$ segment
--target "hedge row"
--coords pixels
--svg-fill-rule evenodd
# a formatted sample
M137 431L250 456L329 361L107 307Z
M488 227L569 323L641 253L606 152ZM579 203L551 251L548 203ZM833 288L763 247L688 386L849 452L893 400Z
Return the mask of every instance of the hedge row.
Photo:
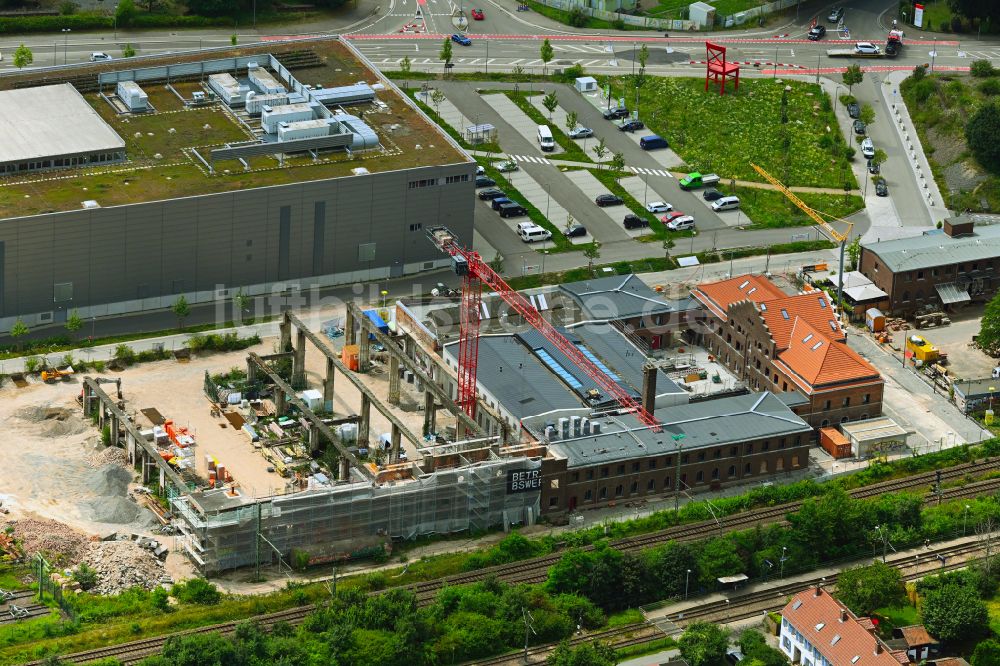
M110 29L114 26L114 17L90 12L78 14L54 16L28 16L0 17L0 34L10 34L40 32L57 32L65 28L73 30L87 30ZM186 16L163 14L139 14L132 19L128 26L121 25L117 27L146 28L227 26L232 24L232 19L221 17Z

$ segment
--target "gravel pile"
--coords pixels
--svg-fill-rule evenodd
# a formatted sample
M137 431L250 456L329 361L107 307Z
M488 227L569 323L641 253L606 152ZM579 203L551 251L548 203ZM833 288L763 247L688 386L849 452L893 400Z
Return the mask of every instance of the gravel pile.
M114 446L104 447L100 445L97 452L92 455L88 456L86 460L88 465L94 468L101 468L107 465L112 465L125 468L127 469L128 465L125 450Z
M2 528L13 527L13 537L22 544L22 549L29 558L40 551L53 559L74 564L82 560L87 552L90 541L86 535L66 525L55 521L40 519L23 519L7 523Z
M138 518L140 510L134 501L128 498L128 487L133 477L132 471L117 464L105 464L93 473L87 484L96 497L83 503L89 510L91 520L102 523L125 524L131 523ZM107 452L115 449L106 449L100 455L115 455Z
M99 583L92 591L98 594L114 595L136 586L146 589L154 589L166 575L164 565L150 552L131 541L109 541L90 544L85 560L87 564L97 571Z

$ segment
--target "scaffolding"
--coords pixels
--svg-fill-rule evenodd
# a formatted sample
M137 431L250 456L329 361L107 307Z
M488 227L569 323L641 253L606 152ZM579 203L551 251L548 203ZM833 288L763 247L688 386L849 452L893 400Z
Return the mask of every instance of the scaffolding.
M540 492L511 492L508 481L511 472L540 471L541 461L522 457L502 458L492 452L486 460L475 462L463 460L461 465L424 474L415 467L413 479L375 486L369 483L353 483L256 500L223 495L227 491L209 491L175 499L172 504L175 514L183 520L187 551L195 553L202 572L208 574L244 566L274 563L278 552L288 560L293 550L308 553L311 564L348 559L393 540L406 540L427 535L444 534L532 523L539 512ZM272 544L274 548L257 547L258 534Z

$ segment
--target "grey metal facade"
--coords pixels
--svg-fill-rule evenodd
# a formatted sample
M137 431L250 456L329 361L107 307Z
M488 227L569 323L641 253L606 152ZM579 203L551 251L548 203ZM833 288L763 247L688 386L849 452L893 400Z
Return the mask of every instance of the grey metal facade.
M424 229L445 219L461 240L472 243L475 164L471 162L434 166L122 206L46 214L0 220L0 330L9 330L18 317L30 326L62 321L75 308L83 318L169 307L180 293L190 302L211 302L222 289L244 288L249 295L268 293L277 285L322 286L396 277L449 264L425 237ZM459 176L459 182L447 183L448 176Z

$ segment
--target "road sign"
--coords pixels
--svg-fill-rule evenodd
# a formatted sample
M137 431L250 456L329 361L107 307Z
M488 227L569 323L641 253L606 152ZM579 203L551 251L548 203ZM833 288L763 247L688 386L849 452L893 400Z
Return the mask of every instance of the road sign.
M914 12L913 23L915 27L922 28L923 19L924 11L924 5L917 2L914 6Z

